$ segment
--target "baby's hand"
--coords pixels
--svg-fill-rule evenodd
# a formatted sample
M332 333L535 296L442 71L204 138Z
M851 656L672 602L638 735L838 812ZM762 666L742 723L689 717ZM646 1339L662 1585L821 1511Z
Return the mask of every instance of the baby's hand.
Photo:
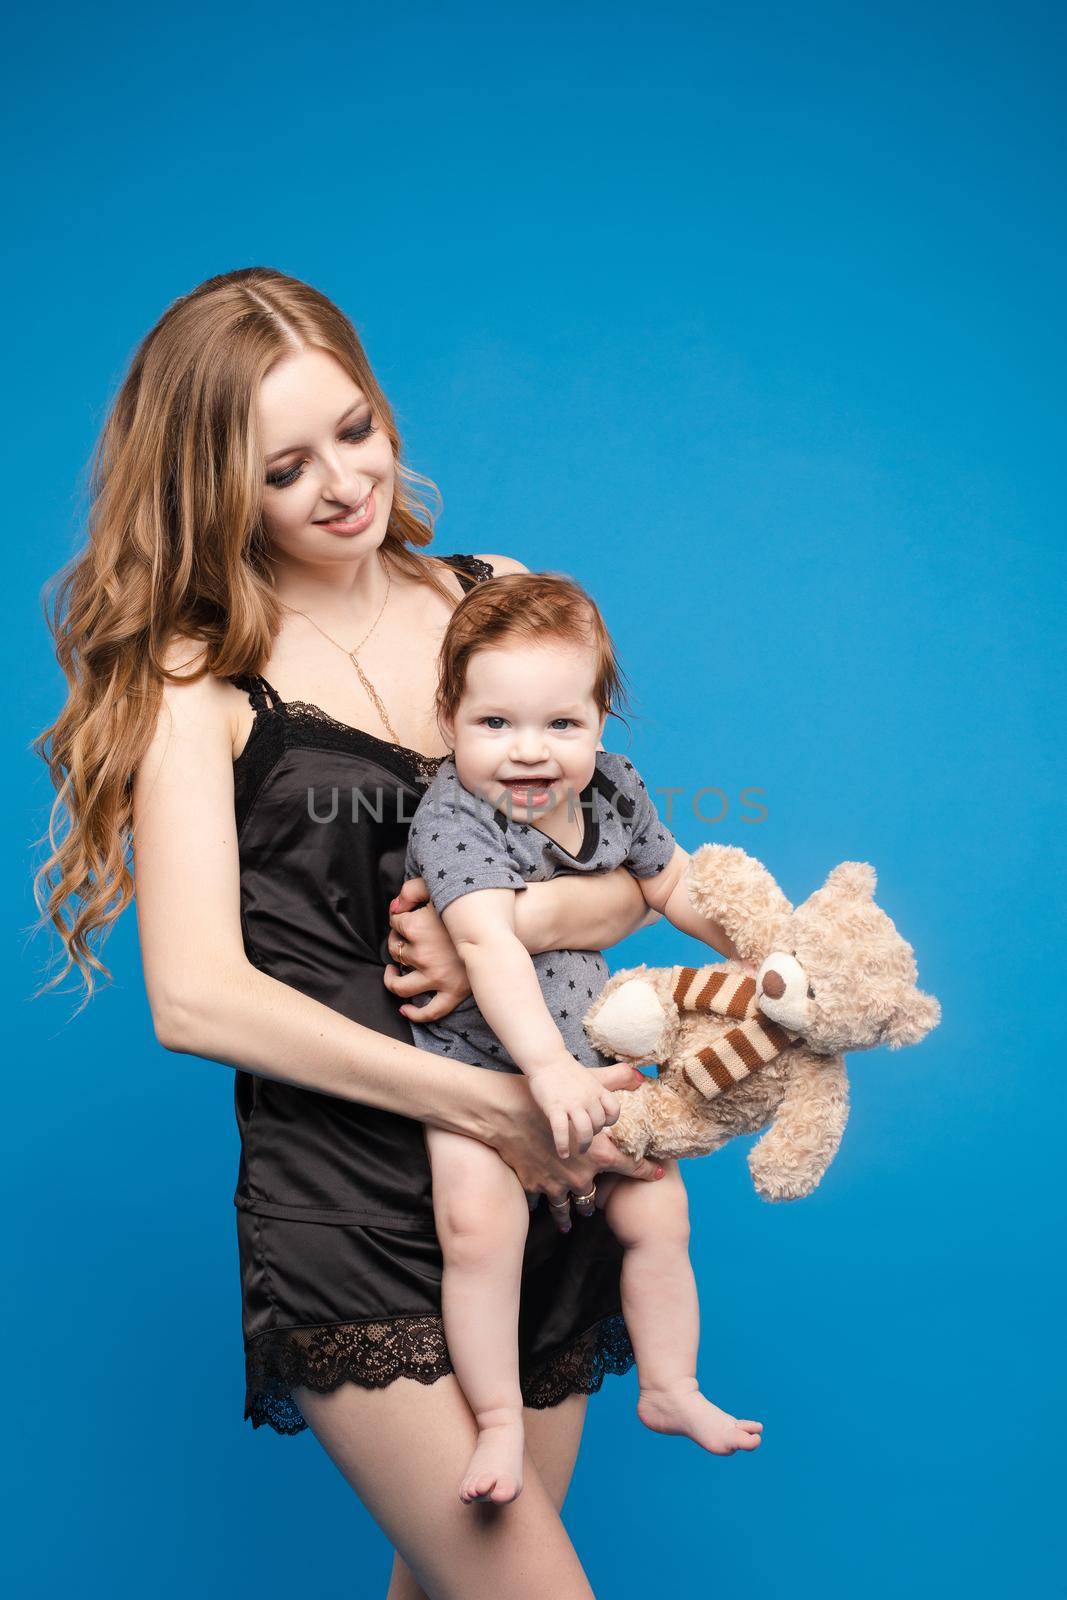
M597 1133L618 1121L620 1107L616 1094L600 1085L599 1077L568 1054L563 1054L533 1071L527 1073L533 1098L549 1122L557 1153L563 1159L586 1151ZM571 1151L571 1129L577 1140L577 1150Z

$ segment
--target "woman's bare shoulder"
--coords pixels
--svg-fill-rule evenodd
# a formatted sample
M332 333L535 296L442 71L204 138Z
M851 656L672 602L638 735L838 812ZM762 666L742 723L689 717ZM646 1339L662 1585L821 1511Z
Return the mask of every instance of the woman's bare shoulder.
M496 554L480 554L476 558L491 565L496 576L510 573L525 572L529 570L525 565L516 559L508 556Z
M207 648L201 641L174 633L161 650L160 664L168 676L163 680L162 700L157 737L162 728L180 727L188 734L199 733L212 743L225 731L232 745L237 737L241 709L247 698L234 684L205 670Z

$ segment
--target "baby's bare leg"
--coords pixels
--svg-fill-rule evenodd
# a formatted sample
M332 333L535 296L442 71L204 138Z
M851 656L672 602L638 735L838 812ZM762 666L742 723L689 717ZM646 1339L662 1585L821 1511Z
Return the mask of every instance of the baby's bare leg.
M608 1221L625 1250L621 1281L623 1311L637 1360L640 1393L637 1412L645 1425L659 1432L686 1435L714 1454L731 1454L738 1449L753 1450L759 1445L762 1423L736 1419L701 1396L696 1376L700 1305L688 1252L689 1224L685 1190L676 1162L664 1162L666 1176L653 1184L621 1179L611 1190L604 1207Z
M431 1127L425 1131L432 1169L435 1222L444 1260L442 1287L442 1314L450 1357L478 1426L478 1441L459 1490L462 1501L511 1502L521 1492L524 1436L518 1362L518 1316L522 1262L529 1219L528 1203L514 1172L486 1144Z

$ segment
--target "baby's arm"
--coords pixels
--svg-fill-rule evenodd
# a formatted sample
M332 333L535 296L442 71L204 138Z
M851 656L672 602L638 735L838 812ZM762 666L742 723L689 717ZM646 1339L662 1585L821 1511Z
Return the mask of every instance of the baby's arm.
M678 929L706 943L728 958L739 959L737 950L721 925L712 919L704 917L694 908L689 899L687 881L687 870L690 858L685 850L676 845L672 858L663 870L653 876L637 879L648 905L661 913Z
M597 1132L616 1121L620 1110L616 1096L600 1086L599 1079L572 1057L547 1008L532 960L515 932L515 891L504 887L473 891L452 901L442 912L442 919L465 965L475 999L486 1021L530 1082L532 1093L549 1122L559 1156L585 1152ZM576 1153L571 1151L571 1128L577 1141Z

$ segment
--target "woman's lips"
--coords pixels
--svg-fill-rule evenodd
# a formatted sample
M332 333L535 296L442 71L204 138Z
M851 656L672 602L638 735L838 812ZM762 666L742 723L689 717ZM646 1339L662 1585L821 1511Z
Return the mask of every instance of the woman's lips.
M315 524L334 532L344 535L358 534L372 523L375 513L374 491L372 490L365 499L365 509L360 517L353 519L350 512L346 517L330 520L320 520Z

